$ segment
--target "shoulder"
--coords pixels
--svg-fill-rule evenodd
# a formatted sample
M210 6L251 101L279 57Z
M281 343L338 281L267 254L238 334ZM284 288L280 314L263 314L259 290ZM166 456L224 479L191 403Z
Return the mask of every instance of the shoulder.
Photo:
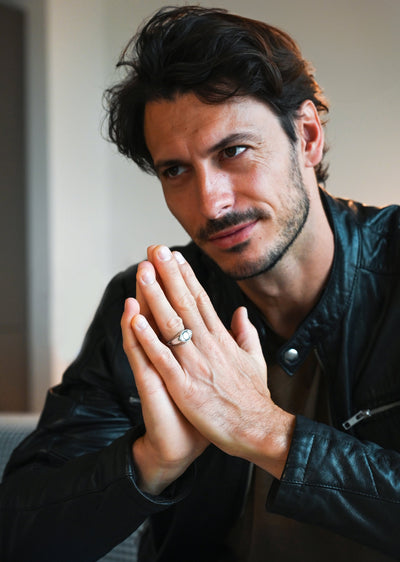
M349 245L357 237L359 241L359 256L358 263L361 268L380 273L400 273L400 206L395 204L382 207L372 206L351 200L333 197L324 192L323 198L331 216L335 232L341 236L347 238Z
M325 204L334 216L340 216L355 221L360 227L364 228L368 231L378 234L382 234L388 230L393 230L399 232L400 228L400 206L395 204L380 207L368 205L354 200L335 197L321 189L321 195Z

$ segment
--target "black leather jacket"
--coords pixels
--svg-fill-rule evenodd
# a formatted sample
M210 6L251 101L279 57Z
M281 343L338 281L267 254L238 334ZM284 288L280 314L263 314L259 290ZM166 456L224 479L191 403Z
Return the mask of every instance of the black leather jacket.
M258 312L231 281L192 244L181 250L191 264L227 327L235 308L244 303L259 332L267 362L278 361L290 376L313 349L317 354L329 386L332 428L299 416L283 479L275 482L267 501L268 510L324 527L374 547L396 558L400 557L400 211L396 206L378 209L335 199L322 192L323 201L335 235L335 254L332 273L318 305L310 313L291 340L280 346ZM147 518L151 521L148 537L155 548L163 550L158 560L210 561L218 557L220 541L235 522L243 504L249 467L246 461L228 456L212 446L160 498L143 495L135 484L135 469L131 455L131 444L144 430L134 380L122 349L119 323L125 298L135 293L135 268L131 268L111 280L77 359L65 373L62 384L50 390L37 430L13 454L0 489L0 560L70 562L96 560L125 538ZM285 351L294 347L299 357L291 362ZM151 543L146 541L141 560L156 560L145 553Z

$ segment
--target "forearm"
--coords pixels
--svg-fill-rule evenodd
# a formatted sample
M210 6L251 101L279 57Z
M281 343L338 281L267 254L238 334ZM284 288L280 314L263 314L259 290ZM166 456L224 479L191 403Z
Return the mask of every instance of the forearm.
M300 521L322 526L342 535L371 546L397 558L400 554L400 543L398 537L398 523L400 519L400 482L398 476L400 468L400 454L394 451L385 450L372 443L364 443L331 427L298 417L290 452L281 481L276 483L268 499L267 507L269 511L291 517Z
M86 561L98 559L128 536L151 514L165 508L165 503L157 502L141 493L135 483L135 475L131 452L132 440L135 436L130 432L102 450L75 458L58 467L50 467L35 465L29 466L9 475L0 488L1 560L53 560L62 561L81 560L84 552Z

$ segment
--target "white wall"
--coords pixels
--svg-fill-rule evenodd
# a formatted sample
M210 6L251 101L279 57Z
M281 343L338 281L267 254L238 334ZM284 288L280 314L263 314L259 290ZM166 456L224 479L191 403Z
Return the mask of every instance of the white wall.
M48 2L47 7L46 37L48 78L47 92L48 128L48 155L50 262L50 350L52 382L56 382L67 363L76 354L82 335L93 309L93 301L98 301L108 274L109 247L108 240L109 207L107 169L108 147L100 137L101 101L105 70L105 20L102 2L73 0Z
M42 406L45 390L50 381L50 313L51 301L49 293L50 280L49 245L49 223L48 218L49 194L47 176L47 132L48 112L46 90L47 81L46 48L45 41L46 31L45 0L0 0L4 4L8 4L24 11L26 28L26 78L27 94L26 98L27 168L27 222L28 273L29 283L28 297L29 317L29 337L30 401L32 409L38 409Z
M168 215L157 182L136 169L134 165L115 153L115 149L100 137L101 93L115 78L113 68L121 49L143 19L164 3L156 1L117 0L16 0L12 3L29 5L31 31L36 30L45 46L44 64L30 80L41 83L45 96L38 96L38 86L30 92L38 104L35 113L44 113L40 122L31 116L30 151L34 156L30 178L32 224L41 234L32 240L32 279L37 279L32 288L32 330L39 330L45 340L47 326L49 346L41 348L41 358L45 361L47 352L50 372L37 360L32 362L33 408L40 409L45 387L58 381L64 368L74 357L106 283L113 273L144 257L146 245L154 242L175 243L186 240L186 236ZM217 5L237 13L267 21L283 28L298 40L304 54L317 67L317 79L325 89L332 106L328 135L331 172L328 188L332 193L379 204L399 202L399 190L395 173L400 136L400 114L397 103L400 98L399 46L400 2L396 0L286 0L220 0ZM41 302L47 325L35 303ZM48 286L47 299L43 303L43 288ZM49 241L48 249L43 250L45 235ZM33 173L44 163L41 173ZM38 349L33 341L33 354ZM214 2L199 2L211 6Z

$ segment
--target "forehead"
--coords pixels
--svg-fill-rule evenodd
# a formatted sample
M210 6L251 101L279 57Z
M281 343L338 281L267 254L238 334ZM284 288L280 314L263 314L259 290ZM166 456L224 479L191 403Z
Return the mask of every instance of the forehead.
M144 132L147 145L153 157L161 150L166 151L168 147L187 142L196 145L199 149L208 147L218 143L221 139L234 133L249 133L253 135L264 135L268 132L276 134L277 129L281 129L279 120L267 105L251 97L237 97L221 103L215 104L204 103L191 93L176 96L173 100L159 100L150 102L145 106L144 125Z

